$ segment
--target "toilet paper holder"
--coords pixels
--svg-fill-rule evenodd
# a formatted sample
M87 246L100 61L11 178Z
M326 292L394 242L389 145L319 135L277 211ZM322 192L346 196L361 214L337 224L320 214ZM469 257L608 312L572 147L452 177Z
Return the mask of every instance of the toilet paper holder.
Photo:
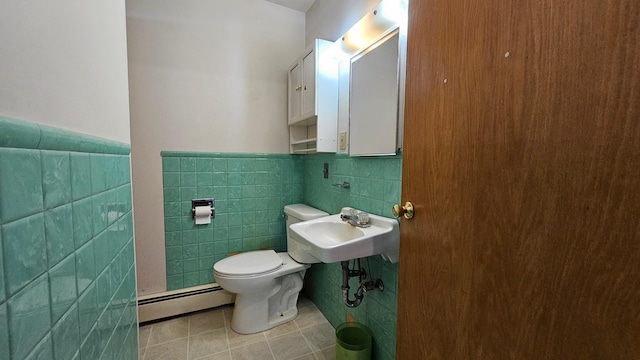
M200 199L191 199L192 207L191 211L192 219L195 219L196 213L196 207L207 206L211 207L211 213L210 217L215 219L215 199L213 198L204 198Z

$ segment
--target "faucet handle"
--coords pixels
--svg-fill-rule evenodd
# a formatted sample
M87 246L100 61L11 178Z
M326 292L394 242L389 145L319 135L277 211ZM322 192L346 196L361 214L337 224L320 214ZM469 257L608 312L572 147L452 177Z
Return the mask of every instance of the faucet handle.
M359 212L357 215L358 223L364 225L369 223L369 214L364 212Z

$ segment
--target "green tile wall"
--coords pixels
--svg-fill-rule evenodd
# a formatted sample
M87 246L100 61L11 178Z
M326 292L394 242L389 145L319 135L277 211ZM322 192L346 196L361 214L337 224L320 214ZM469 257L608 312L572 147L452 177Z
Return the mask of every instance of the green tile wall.
M401 156L369 158L351 158L344 154L287 155L162 152L165 222L165 238L167 265L167 291L212 283L212 264L232 252L269 248L286 252L285 224L281 216L284 205L301 202L331 213L338 213L342 207L349 206L374 214L390 217L391 206L400 202L401 188ZM398 265L385 262L377 255L362 262L369 267L374 278L381 278L385 284L385 292L368 291L362 304L354 309L347 308L342 301L340 264L314 264L305 277L305 292L335 327L345 321L347 312L369 327L374 335L374 359L395 359L397 309L397 289ZM216 197L216 217L210 225L195 225L190 216L191 198ZM323 179L323 163L329 163L329 179ZM349 190L332 186L345 181L351 184ZM358 286L353 279L352 290Z
M343 206L350 206L374 214L391 217L391 209L393 205L400 202L401 188L401 156L370 158L351 158L343 154L330 155L320 154L305 156L304 179L304 203L331 213L338 213ZM385 291L368 291L361 305L355 308L349 308L343 303L341 290L342 280L342 271L339 263L329 264L314 264L305 277L305 292L335 327L346 321L346 313L352 314L357 321L366 325L372 330L374 343L372 358L380 360L395 359L397 311L397 294L398 264L392 264L383 260L378 256L372 256L361 262L373 278L381 278L385 285ZM329 179L323 179L323 163L329 163ZM351 185L350 189L343 189L331 185L348 181ZM353 279L350 284L351 288L351 300L358 285L357 280Z
M164 199L167 291L213 283L212 265L231 253L266 248L286 251L285 223L282 216L284 204L302 202L304 161L301 157L290 155L168 152L162 152ZM191 201L195 198L215 198L216 214L210 225L195 225L191 215Z
M137 357L137 321L129 146L111 141L8 118L0 118L0 359L14 360L29 359L133 359Z

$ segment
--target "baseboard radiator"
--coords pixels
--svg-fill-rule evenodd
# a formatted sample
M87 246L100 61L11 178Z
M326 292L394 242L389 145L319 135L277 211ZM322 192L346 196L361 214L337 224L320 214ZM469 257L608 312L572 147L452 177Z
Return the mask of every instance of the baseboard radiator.
M234 294L227 292L215 283L206 285L177 290L154 294L138 297L138 318L140 323L152 321L176 316L229 304L234 302Z

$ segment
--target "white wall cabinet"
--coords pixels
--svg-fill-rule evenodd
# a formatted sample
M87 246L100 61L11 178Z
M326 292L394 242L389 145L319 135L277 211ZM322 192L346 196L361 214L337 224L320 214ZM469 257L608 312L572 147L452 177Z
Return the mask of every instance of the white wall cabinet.
M311 153L318 152L333 153L337 151L338 101L338 61L331 55L332 42L320 39L316 39L313 45L308 48L289 68L288 77L288 121L290 136L290 153Z

